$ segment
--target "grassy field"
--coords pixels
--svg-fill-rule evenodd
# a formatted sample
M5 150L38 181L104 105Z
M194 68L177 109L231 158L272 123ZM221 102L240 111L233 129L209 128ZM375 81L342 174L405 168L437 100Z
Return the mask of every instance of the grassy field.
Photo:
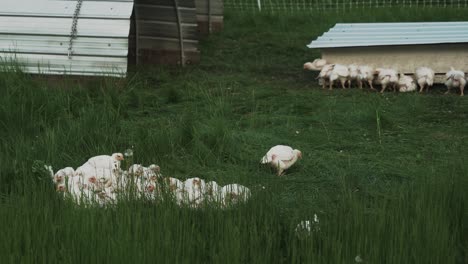
M444 96L444 87L437 87L427 94L378 94L355 89L327 91L319 89L312 72L302 72L302 63L318 56L318 52L306 49L305 45L336 22L413 21L463 20L467 10L406 9L387 12L357 11L350 16L333 13L285 15L281 16L226 14L224 31L201 42L202 58L200 65L179 69L165 67L134 69L126 80L100 79L86 82L69 80L53 81L42 80L14 71L0 73L0 235L0 259L2 263L325 263L353 263L358 255L367 263L468 263L468 191L467 137L468 99L453 94ZM195 211L164 203L157 205L135 201L122 203L114 209L79 208L59 198L47 178L32 168L42 163L52 164L55 170L66 166L78 167L92 156L126 150L133 148L135 162L160 164L163 175L180 178L198 177L224 184L238 182L251 188L254 196L247 204L225 211L206 209ZM277 177L267 168L259 165L260 159L270 147L277 144L287 144L302 150L304 157L282 177ZM296 236L295 228L301 220L312 220L316 213L321 223L310 236Z

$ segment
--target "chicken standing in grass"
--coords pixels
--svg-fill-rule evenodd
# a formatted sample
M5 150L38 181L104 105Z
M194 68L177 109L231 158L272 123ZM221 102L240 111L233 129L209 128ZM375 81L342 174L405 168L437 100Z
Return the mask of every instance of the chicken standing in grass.
M427 67L420 67L416 69L415 74L416 79L420 89L419 91L420 93L424 91L425 87L427 92L431 86L432 87L434 80L435 75L433 70Z
M250 198L251 194L251 193L250 189L242 185L238 184L230 184L225 186L220 190L221 204L224 208L230 205L234 205L240 202L245 202Z
M319 80L319 84L322 85L322 88L325 89L327 84L329 83L331 74L334 67L334 65L332 64L328 64L324 66L323 66L317 78Z
M284 171L292 166L297 160L302 158L302 153L300 150L291 148L290 146L278 145L271 148L262 159L261 162L263 164L268 164L277 170L277 175L279 176L283 175Z
M399 80L397 71L393 69L378 68L376 71L378 75L378 79L380 82L382 86L382 90L379 92L383 93L386 89L388 87L393 87L391 88L395 91L398 84L398 80Z
M445 85L446 85L448 89L446 93L445 94L449 93L451 88L459 88L460 90L460 96L464 96L464 88L466 84L465 74L463 71L457 70L455 70L452 66L450 71L446 73L446 80Z
M357 80L359 88L362 89L363 87L363 83L368 83L371 90L377 91L376 90L372 84L374 79L375 71L372 67L366 65L362 65L358 67L358 75Z
M402 92L409 92L416 91L416 85L412 77L405 75L402 73L400 76L398 83L399 91Z
M332 90L333 88L333 83L337 80L339 80L343 89L346 89L345 84L347 82L349 75L349 71L347 66L339 64L334 64L333 68L329 76L329 90Z
M348 80L348 88L352 88L351 87L353 81L357 83L358 83L359 73L359 66L355 64L351 64L348 66L349 74L347 82Z

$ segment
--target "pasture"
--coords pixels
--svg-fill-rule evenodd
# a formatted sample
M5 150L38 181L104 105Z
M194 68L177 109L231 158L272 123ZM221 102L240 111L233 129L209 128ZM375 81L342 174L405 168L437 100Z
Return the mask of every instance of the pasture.
M14 68L0 74L0 235L0 258L2 263L331 263L355 263L357 255L366 263L468 263L468 167L467 162L468 100L455 94L443 95L445 87L439 85L426 94L374 93L357 89L327 91L320 89L313 73L302 71L302 64L318 56L316 51L309 50L304 46L336 22L454 21L466 19L466 9L406 9L358 10L348 13L325 12L268 15L226 12L224 31L202 41L202 62L185 68L149 67L132 69L127 79L49 80L26 75ZM92 156L130 149L135 152L131 162L160 164L163 175L181 179L198 177L224 184L236 182L251 188L253 196L248 203L228 210L180 208L170 203L152 204L140 201L129 201L112 208L81 208L59 198L46 175L39 170L41 164L51 164L55 170L68 166L77 167ZM277 177L270 169L259 164L260 159L270 147L277 144L288 144L303 151L303 158L282 177ZM312 219L316 213L321 223L309 234L298 234L294 231L299 221Z

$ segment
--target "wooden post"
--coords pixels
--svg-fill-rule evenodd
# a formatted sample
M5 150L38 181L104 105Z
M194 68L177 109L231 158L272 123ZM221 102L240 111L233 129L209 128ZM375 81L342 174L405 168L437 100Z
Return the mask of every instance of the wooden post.
M139 63L139 28L138 17L139 19L138 13L138 9L134 3L134 11L135 17L134 15L135 23L135 64L138 65Z
M208 9L208 33L211 34L212 30L211 14L211 0L207 0L208 2L207 1L208 7L207 5Z
M174 0L174 5L176 16L176 17L178 28L179 41L181 66L184 67L185 65L185 57L183 40L183 36L182 27L181 18L178 6L178 1L176 0Z

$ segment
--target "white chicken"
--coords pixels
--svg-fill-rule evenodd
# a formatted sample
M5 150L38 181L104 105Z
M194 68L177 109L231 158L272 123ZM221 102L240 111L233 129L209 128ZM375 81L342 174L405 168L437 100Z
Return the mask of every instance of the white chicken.
M191 178L187 179L184 183L184 190L187 196L187 201L186 201L189 205L193 207L197 207L201 206L204 200L204 198L206 190L206 186L205 181L199 178L195 177L196 178Z
M120 169L120 164L123 159L124 161L124 157L122 153L113 153L111 156L105 155L96 156L89 159L84 165L88 165L94 168L104 168L112 170L116 170Z
M450 71L446 73L446 80L445 85L446 85L448 89L446 93L445 94L449 93L451 88L459 88L460 90L460 96L464 96L464 88L466 84L465 74L463 71L457 70L455 70L452 66Z
M393 69L379 68L376 71L378 75L378 79L380 82L382 86L382 88L380 92L383 93L386 89L387 87L391 86L395 92L397 90L395 89L398 84L398 75L397 71Z
M433 70L427 67L420 67L416 69L415 74L416 79L420 89L419 91L420 93L424 91L425 87L427 92L431 86L432 87L434 80L435 75Z
M349 74L347 81L348 81L348 88L352 88L351 87L353 81L357 83L358 82L359 74L359 66L355 64L351 64L347 66L349 67L348 68Z
M316 59L312 62L306 62L303 67L306 70L315 71L320 70L327 64L326 60L322 59Z
M56 185L56 191L59 192L67 192L67 187L64 181L62 182L58 182Z
M173 198L178 205L181 205L187 200L186 197L187 196L184 190L184 182L181 181L175 178L169 177L167 177L163 179L163 181L166 185L166 187L169 193Z
M114 192L119 192L124 191L126 190L129 183L132 179L129 175L127 171L119 170L118 173L112 173L111 176L111 180L109 185L109 183L104 187L112 187L114 190Z
M139 177L143 175L145 166L144 168L142 165L138 164L132 164L128 169L128 173L132 175L131 176Z
M250 189L242 185L238 184L230 184L225 186L220 190L220 194L222 201L222 202L221 206L226 207L230 205L234 205L240 202L245 202L250 198L251 194L251 193Z
M89 178L85 179L81 177L75 176L68 179L67 188L68 186L68 192L73 201L74 201L78 204L84 203L89 204L93 203L97 199L94 188L95 180Z
M206 183L206 190L205 194L206 198L208 201L217 203L221 201L221 189L219 185L214 181L211 181Z
M143 197L151 199L155 199L156 198L156 194L160 192L157 190L157 186L156 182L142 177L137 177L139 178L135 178L135 184L137 188L137 192L136 193L137 197Z
M78 167L74 174L74 177L80 177L84 180L82 181L85 186L88 186L94 190L101 190L106 187L112 186L112 181L116 178L114 175L114 170L110 170L109 168L95 168L86 163L79 167Z
M74 169L71 167L67 167L57 171L54 175L53 180L53 182L57 184L62 182L66 180L67 178L72 177L73 177L74 173Z
M371 90L376 90L373 86L372 84L374 79L375 71L372 67L366 65L362 65L358 67L358 76L357 80L359 88L362 89L363 87L363 83L368 83Z
M410 76L405 75L402 73L401 72L400 77L398 82L399 92L409 92L416 91L416 85L412 77Z
M261 160L260 162L263 164L268 164L277 170L277 175L279 176L283 175L284 171L292 166L297 160L302 158L302 153L300 150L291 148L290 146L278 145L271 148Z
M165 177L163 181L164 181L167 187L170 192L174 191L178 189L183 189L184 187L184 182L178 179L170 177Z
M104 188L104 186L109 186L109 180L111 180L113 174L120 172L120 163L123 159L123 154L119 153L115 153L111 156L105 155L96 156L91 158L81 166L74 172L74 175L82 177L87 181L91 181L98 189Z
M77 192L82 188L83 184L83 178L79 177L72 177L68 179L67 186L68 191L72 194L72 195Z
M149 179L155 181L160 177L161 177L160 172L160 168L158 165L152 164L148 167L143 167L143 177L147 179Z
M96 201L99 205L103 206L117 202L117 196L112 187L106 187L106 188L96 193Z
M322 88L325 89L330 80L330 76L334 67L334 65L332 64L326 64L328 65L324 65L319 73L318 77L316 78L319 80L319 84L322 85Z
M347 82L349 75L349 71L347 66L339 64L334 64L333 68L329 76L329 90L332 90L334 81L339 80L343 89L346 89L345 84Z

